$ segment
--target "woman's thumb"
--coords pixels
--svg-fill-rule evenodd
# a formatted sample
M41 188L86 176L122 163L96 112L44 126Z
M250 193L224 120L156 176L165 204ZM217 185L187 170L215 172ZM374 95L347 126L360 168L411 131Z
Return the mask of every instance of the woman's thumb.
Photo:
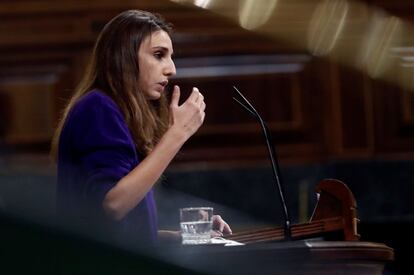
M171 102L171 106L176 107L178 107L180 96L180 90L179 86L175 85L173 91Z

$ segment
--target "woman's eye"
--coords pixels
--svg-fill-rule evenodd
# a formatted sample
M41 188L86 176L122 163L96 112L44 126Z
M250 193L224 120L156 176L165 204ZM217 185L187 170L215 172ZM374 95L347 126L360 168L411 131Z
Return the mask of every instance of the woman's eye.
M154 53L155 58L160 59L163 57L163 53L159 52L155 52L157 53Z

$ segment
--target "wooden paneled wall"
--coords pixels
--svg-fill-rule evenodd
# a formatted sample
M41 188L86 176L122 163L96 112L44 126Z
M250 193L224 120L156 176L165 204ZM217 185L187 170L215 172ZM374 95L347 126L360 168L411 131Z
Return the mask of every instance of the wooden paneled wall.
M295 163L344 158L369 158L374 157L397 158L414 156L414 96L403 89L377 80L373 80L359 72L310 55L279 42L260 37L205 11L180 6L169 1L102 1L79 1L25 0L0 2L0 131L4 145L46 152L55 126L64 105L82 74L94 41L105 22L122 10L136 8L159 12L175 25L176 32L174 40L178 73L172 82L180 85L186 95L194 85L204 92L207 105L207 117L201 129L184 147L177 159L182 162L193 161L201 163L268 161L261 131L257 122L232 101L232 85L237 86L256 107L268 124L282 161Z

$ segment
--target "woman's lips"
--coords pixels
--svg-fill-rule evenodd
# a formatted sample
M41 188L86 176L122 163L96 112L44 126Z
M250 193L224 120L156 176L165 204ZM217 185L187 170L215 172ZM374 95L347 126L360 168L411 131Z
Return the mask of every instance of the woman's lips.
M158 86L162 89L160 90L164 90L168 83L168 81L163 81L161 82L156 83L158 84Z
M164 87L168 84L168 81L163 81L158 83L160 84L160 85Z
M158 86L157 90L162 91L165 89L166 85L165 83L157 83L157 88Z

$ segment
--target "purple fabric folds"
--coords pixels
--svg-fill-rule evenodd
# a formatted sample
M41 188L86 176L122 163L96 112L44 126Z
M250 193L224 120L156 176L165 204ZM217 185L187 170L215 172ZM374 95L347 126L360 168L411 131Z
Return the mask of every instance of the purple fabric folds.
M57 208L60 215L79 222L81 226L98 229L111 235L115 238L131 238L155 244L157 237L157 221L155 204L152 190L146 194L145 198L124 218L120 222L111 221L103 214L102 202L107 192L123 177L139 164L141 157L137 152L129 130L120 109L112 99L99 90L93 90L81 98L72 109L63 127L59 142L57 193Z

